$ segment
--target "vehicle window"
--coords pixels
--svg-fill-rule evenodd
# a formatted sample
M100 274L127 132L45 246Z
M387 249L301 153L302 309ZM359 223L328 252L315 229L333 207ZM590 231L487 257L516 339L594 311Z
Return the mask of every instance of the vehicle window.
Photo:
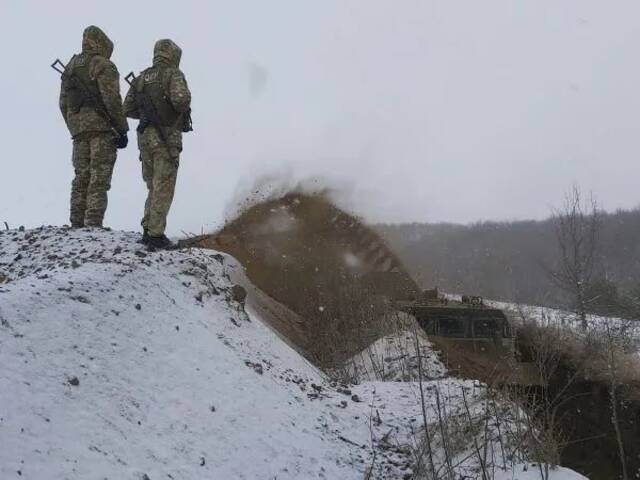
M463 319L449 318L441 318L439 321L439 335L446 336L466 336L466 323Z
M495 319L476 319L473 324L474 330L474 337L485 338L491 338L500 335L500 327Z

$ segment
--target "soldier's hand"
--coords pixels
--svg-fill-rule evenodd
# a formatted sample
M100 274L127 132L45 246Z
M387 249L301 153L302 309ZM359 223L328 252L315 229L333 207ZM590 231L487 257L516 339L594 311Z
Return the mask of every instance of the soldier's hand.
M122 134L121 134L116 141L116 145L118 149L123 149L127 147L128 143L128 137L126 132Z

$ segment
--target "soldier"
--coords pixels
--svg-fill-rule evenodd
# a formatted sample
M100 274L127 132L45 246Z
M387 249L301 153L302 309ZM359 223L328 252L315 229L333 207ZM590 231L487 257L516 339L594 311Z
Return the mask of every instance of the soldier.
M165 39L155 42L152 67L145 70L132 82L124 103L124 110L127 117L140 119L138 127L138 143L142 165L142 175L148 189L142 222L143 232L142 242L147 244L151 248L173 248L172 242L165 236L166 219L172 203L179 164L179 157L182 150L182 132L190 131L190 111L191 95L184 75L179 68L182 51L172 40Z
M122 99L120 93L118 70L109 59L113 50L113 43L102 30L95 26L89 26L83 31L82 52L73 56L66 66L63 74L59 102L60 110L73 140L73 154L72 159L75 175L72 184L70 208L70 220L72 227L101 227L108 202L107 193L110 188L112 174L116 158L116 148L126 148L128 125L122 109Z

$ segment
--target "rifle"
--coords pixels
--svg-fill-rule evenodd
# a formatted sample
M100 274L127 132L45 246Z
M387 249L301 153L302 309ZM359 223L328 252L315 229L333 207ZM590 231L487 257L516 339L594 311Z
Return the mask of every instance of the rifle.
M149 118L147 120L147 124L143 126L142 131L149 125L155 126L160 134L161 138L164 136L159 124L159 117L153 103L146 94L136 91L136 101ZM191 107L182 116L182 132L188 132L193 131L191 113ZM125 80L129 85L130 87L134 87L134 83L137 78L133 72L126 75ZM141 125L142 123L142 117L141 119Z
M161 124L159 116L151 98L143 92L140 91L133 85L137 77L132 71L124 78L130 87L134 88L136 105L137 104L140 111L140 120L137 129L138 133L143 133L148 126L154 126L162 142L168 146L166 136Z
M97 98L80 78L75 75L69 74L66 73L66 66L60 59L56 59L51 65L51 67L62 76L63 80L68 81L71 87L79 90L83 98L101 115L107 120L114 134L118 137L120 136L116 123L108 112L101 98Z

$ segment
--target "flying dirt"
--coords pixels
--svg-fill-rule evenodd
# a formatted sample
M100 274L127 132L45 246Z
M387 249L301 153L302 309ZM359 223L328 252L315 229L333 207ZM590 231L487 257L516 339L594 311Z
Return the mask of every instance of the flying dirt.
M359 219L335 207L323 193L312 194L290 193L278 198L267 200L247 208L217 232L192 238L182 242L183 246L188 246L221 250L234 256L245 268L248 278L261 290L305 319L302 334L297 325L279 325L279 332L303 348L309 358L319 363L339 361L367 346L367 339L358 339L353 346L329 353L324 350L336 342L318 342L317 333L325 337L335 328L345 333L349 328L349 322L337 321L346 301L353 305L356 295L363 293L355 280L370 272L391 272L402 279L406 288L417 292L418 288L402 266L400 261L378 236Z

